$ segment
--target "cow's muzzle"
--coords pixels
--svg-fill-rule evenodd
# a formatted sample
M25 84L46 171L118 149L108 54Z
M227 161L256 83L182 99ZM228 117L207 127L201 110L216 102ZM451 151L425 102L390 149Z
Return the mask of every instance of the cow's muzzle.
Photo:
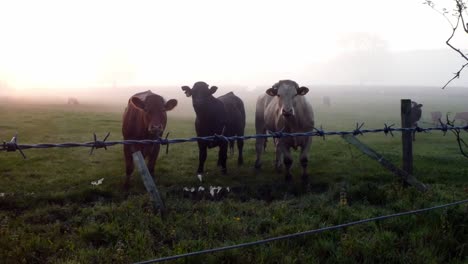
M157 137L161 137L163 133L164 129L165 128L161 125L153 125L148 128L148 133L152 135Z
M294 116L294 112L292 108L290 109L284 109L283 107L282 111L282 115L285 117L290 117Z

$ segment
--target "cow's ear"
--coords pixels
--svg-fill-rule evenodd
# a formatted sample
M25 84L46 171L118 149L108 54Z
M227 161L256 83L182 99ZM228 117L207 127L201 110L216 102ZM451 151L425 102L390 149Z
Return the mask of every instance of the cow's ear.
M191 95L191 88L187 86L182 86L181 88L185 93L187 97L190 97Z
M303 87L298 88L297 90L297 94L300 95L304 95L308 93L309 91L309 89L308 88L303 86Z
M278 91L277 89L272 87L273 88L270 88L266 90L266 94L270 95L271 96L276 96Z
M424 104L418 104L417 107L421 108L423 105Z
M210 93L213 94L217 91L218 87L216 86L212 86L210 89Z
M170 99L170 100L166 102L165 106L165 110L168 111L169 111L176 107L178 102L177 101L176 99Z
M131 101L136 107L142 109L140 110L145 110L145 105L143 101L137 97L133 97L132 96Z

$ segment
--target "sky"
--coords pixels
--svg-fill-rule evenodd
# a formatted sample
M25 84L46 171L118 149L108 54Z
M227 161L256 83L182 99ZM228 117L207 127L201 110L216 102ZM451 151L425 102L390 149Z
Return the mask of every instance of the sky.
M21 93L67 91L88 87L172 85L186 85L202 79L210 83L225 83L253 87L275 82L280 79L294 79L300 82L310 82L318 78L310 67L319 67L348 52L367 47L367 43L359 42L363 35L382 44L387 53L418 50L448 49L445 42L452 30L443 17L418 0L345 0L325 1L321 0L287 1L264 0L212 1L208 0L186 1L123 1L86 1L44 0L40 1L0 0L0 86ZM435 1L439 7L452 7L452 0ZM455 44L463 41L457 38Z

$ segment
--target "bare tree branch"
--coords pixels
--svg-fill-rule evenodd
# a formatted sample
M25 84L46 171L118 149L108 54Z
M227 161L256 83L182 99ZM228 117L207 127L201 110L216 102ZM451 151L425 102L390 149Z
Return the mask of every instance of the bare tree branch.
M453 45L452 45L451 41L459 28L460 20L462 25L464 32L468 34L468 26L465 22L465 15L467 15L467 10L466 5L463 0L455 0L456 9L453 10L452 16L456 17L456 22L454 25L447 15L451 13L445 8L443 8L442 11L436 8L434 2L430 0L424 0L426 1L422 4L426 4L430 7L435 11L443 16L448 22L452 28L452 32L450 36L446 41L446 45L459 54L467 61L467 63L461 66L460 68L454 75L441 89L444 89L454 80L459 78L462 71L468 66L468 56L466 55L459 49Z

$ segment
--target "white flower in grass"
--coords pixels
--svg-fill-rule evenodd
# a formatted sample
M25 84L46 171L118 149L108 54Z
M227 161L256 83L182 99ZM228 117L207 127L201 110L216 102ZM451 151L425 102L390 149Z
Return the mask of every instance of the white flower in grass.
M91 184L92 185L96 186L101 185L104 179L105 178L102 178L96 181L92 181Z
M206 189L202 186L199 186L198 191L199 192L203 191Z
M215 194L216 191L216 194L220 194L219 193L222 189L222 187L221 186L213 187L215 186L210 186L210 193L213 198Z
M5 197L6 194L4 193L0 193L0 197Z

